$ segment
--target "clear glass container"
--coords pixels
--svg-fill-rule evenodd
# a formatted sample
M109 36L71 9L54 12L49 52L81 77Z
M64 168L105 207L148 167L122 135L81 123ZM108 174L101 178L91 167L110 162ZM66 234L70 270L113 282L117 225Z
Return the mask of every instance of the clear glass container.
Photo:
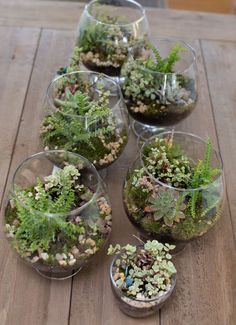
M111 164L121 155L128 140L129 130L129 119L121 91L119 85L113 80L105 75L86 71L68 73L55 78L49 85L45 102L46 114L43 120L41 128L41 137L45 150L63 149L80 154L88 159L94 164L97 169L105 168Z
M135 162L128 172L125 182L123 192L123 201L126 212L130 220L138 229L144 238L157 239L158 241L170 243L176 245L176 252L188 242L205 234L214 226L221 215L224 199L225 188L223 172L223 167L220 155L216 150L212 149L212 154L210 160L206 153L207 143L199 137L192 134L181 132L164 132L160 134L152 137L144 143ZM147 165L147 148L151 148L157 139L172 139L174 144L183 151L189 160L191 168L198 166L201 159L203 164L209 166L217 172L208 185L197 187L193 187L193 179L201 177L208 177L209 171L207 167L204 172L200 172L192 176L190 185L175 187L166 183L166 178L165 180L156 174L152 166L158 166L158 163L162 164L166 157L149 159ZM170 165L167 161L165 169L168 174ZM150 155L155 156L155 148ZM180 162L177 168L183 168ZM185 176L187 181L189 176Z
M85 8L80 20L76 45L82 48L81 58L84 65L90 70L104 73L110 76L116 77L120 75L121 67L127 57L129 49L137 43L143 40L148 33L148 24L144 8L138 3L132 0L120 0L116 1L108 0L93 0Z
M195 107L197 102L198 82L198 77L195 52L193 48L188 44L181 40L167 39L160 39L155 41L155 45L161 57L166 58L175 46L181 46L182 50L179 54L180 58L175 64L172 73L159 72L146 67L145 62L150 56L157 63L154 51L144 44L136 45L131 51L126 63L124 64L121 72L122 90L129 113L136 122L134 126L134 130L137 135L147 129L156 129L175 125L190 115Z
M169 285L169 290L164 293L160 296L155 297L148 299L136 299L128 296L119 288L117 286L114 280L114 274L116 269L115 262L118 257L117 255L113 260L110 266L110 282L112 291L120 309L124 313L129 316L136 318L141 318L149 316L157 312L165 304L172 294L175 288L177 279L177 274L172 275L172 282L170 286Z
M60 150L37 153L24 160L15 171L10 191L7 198L4 221L6 235L16 253L29 265L45 277L56 279L63 279L73 276L87 263L92 259L95 254L103 248L110 234L112 221L110 203L103 182L95 168L85 157L65 151ZM77 174L72 172L72 177L67 176L70 168L79 170ZM66 179L58 176L67 167ZM73 182L73 191L69 192L71 182Z

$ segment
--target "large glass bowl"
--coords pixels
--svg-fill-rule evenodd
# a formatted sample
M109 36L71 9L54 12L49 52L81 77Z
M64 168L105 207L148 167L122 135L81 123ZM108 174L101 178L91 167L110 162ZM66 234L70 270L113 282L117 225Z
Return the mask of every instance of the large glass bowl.
M121 73L122 86L122 90L129 113L135 121L134 130L136 134L139 134L149 127L158 128L175 125L190 115L195 107L197 100L197 93L198 89L197 85L198 77L195 52L193 48L184 41L171 39L159 39L154 43L161 57L166 58L174 47L178 46L182 48L179 61L175 65L172 73L166 73L157 71L146 67L145 63L149 57L155 57L154 50L149 48L148 44L144 45L143 44L137 45L131 50L127 61L123 66Z
M144 143L136 160L127 175L124 186L123 193L124 206L130 220L138 229L144 238L156 239L162 242L167 242L177 245L177 250L186 243L207 233L216 223L221 216L225 189L224 182L222 161L218 152L212 149L211 161L206 162L206 151L207 143L202 139L195 135L182 132L165 132L152 137ZM151 165L147 164L146 148L150 148L155 143L156 139L170 139L171 137L174 144L178 145L188 157L192 167L196 166L200 159L206 166L210 164L213 169L218 170L217 174L208 185L192 188L189 186L185 188L180 186L176 187L166 184L159 176L154 173ZM161 158L149 160L153 166L165 162L166 156ZM167 161L166 172L169 172L169 165ZM200 174L195 177L206 177L208 176ZM155 157L155 150L152 151L153 157ZM209 173L206 169L204 173Z
M38 153L29 157L21 163L14 174L11 188L8 196L5 213L5 233L15 251L26 263L35 269L43 276L56 279L64 279L77 273L103 247L107 240L111 229L111 208L104 184L94 166L85 157L65 151L49 151ZM70 200L72 194L68 195L68 177L65 185L61 186L59 194L56 190L56 180L50 185L47 180L53 175L57 175L67 166L72 166L79 170L80 176L75 176L71 179L77 184L74 189L75 198L72 205ZM66 197L65 202L61 203L62 193ZM54 211L49 205L54 204ZM64 209L63 204L69 207ZM59 181L65 183L65 179Z
M81 18L78 29L78 36L76 44L77 46L82 48L81 58L84 65L90 70L101 72L111 76L119 76L122 64L123 64L127 57L129 49L138 42L144 39L148 32L148 24L144 8L139 4L132 0L120 0L116 1L106 0L93 0L86 6Z
M82 155L91 161L98 170L106 167L113 163L121 154L128 140L129 126L129 119L119 85L113 80L105 75L87 71L67 73L56 78L49 85L45 102L46 114L43 120L41 128L41 139L46 150L63 149Z

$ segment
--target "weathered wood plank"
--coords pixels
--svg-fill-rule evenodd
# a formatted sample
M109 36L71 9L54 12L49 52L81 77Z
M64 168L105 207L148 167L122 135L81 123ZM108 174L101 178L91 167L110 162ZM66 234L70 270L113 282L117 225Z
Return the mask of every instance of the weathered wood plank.
M236 221L234 217L236 214L236 201L235 197L236 185L236 177L234 172L236 161L236 148L235 144L236 134L236 115L235 111L236 95L236 80L235 69L236 65L235 61L236 53L236 43L202 41L202 47L205 60L205 64L213 108L219 143L224 164L226 180L231 211L235 237L236 237Z
M147 8L147 13L152 29L152 33L161 37L174 37L198 39L200 37L206 39L221 40L236 41L236 15L231 15L215 14L173 10ZM76 29L84 5L80 3L60 1L23 0L23 1L12 0L4 1L1 2L0 21L0 25L13 26L32 26L50 28Z
M177 289L171 304L163 308L161 315L161 325L171 325L174 323L180 325L191 325L200 324L204 325L221 324L225 324L230 325L236 323L236 311L235 307L236 299L235 290L236 278L233 274L236 266L236 256L228 204L226 204L224 212L218 223L208 234L189 245L183 253L176 258L177 268L179 272L179 280ZM211 103L208 91L207 82L200 50L200 45L196 41L194 45L197 50L199 65L198 63L200 79L199 98L198 104L192 115L185 121L180 124L177 128L186 131L192 132L204 137L210 136L217 147L217 140L211 106Z
M4 238L1 226L1 244L0 257L2 266L0 269L0 321L1 325L24 325L28 324L41 325L54 325L52 324L64 325L68 324L68 320L70 304L71 281L60 282L51 282L41 277L29 267L24 265L23 261L19 261L11 251L8 244ZM71 53L73 41L73 34L70 32L44 31L42 34L29 88L16 143L13 159L11 164L9 182L18 163L28 156L40 149L39 138L39 129L40 123L43 113L43 102L46 88L58 67L65 63ZM28 41L32 43L32 37L28 36ZM14 78L19 78L20 74L14 74ZM7 133L5 129L4 137L6 138ZM9 90L9 96L13 94Z
M0 201L1 201L8 168L13 147L17 131L17 128L21 114L30 76L39 35L39 29L19 28L12 28L0 27L0 38L2 46L0 48L0 69L1 73L0 78L0 146L1 150L0 169Z

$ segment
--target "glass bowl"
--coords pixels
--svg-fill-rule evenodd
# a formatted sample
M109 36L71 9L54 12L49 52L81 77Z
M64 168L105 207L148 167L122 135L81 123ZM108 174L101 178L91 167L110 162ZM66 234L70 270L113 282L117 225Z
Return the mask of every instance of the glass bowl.
M123 193L123 201L126 212L130 220L138 229L141 235L145 238L157 239L159 241L175 244L178 252L178 247L184 246L188 242L205 234L213 227L221 216L225 189L223 171L223 167L220 155L216 150L212 149L210 155L209 144L199 137L192 134L181 132L164 132L159 135L152 137L144 143L136 160L127 175L124 186ZM178 160L178 164L169 161L165 153L159 150L155 149L155 144L161 141L172 141L172 145L175 145L176 150L173 154L177 155L180 147L185 156L189 157L186 164L186 158L182 158ZM210 173L217 175L209 179L208 185L200 186L193 185L200 179L209 177ZM170 177L176 183L170 185ZM185 176L180 176L182 171ZM162 171L157 172L158 168Z
M128 296L119 288L117 286L114 280L114 274L116 269L115 262L119 257L117 255L113 260L110 266L110 282L112 291L120 309L124 313L129 316L136 318L141 318L149 316L157 312L165 304L172 294L176 286L177 274L172 275L172 282L167 291L161 295L150 299L136 299Z
M136 2L131 0L120 0L116 1L108 0L93 0L86 6L81 18L78 29L78 36L76 44L78 47L82 48L81 59L86 68L93 71L102 72L110 76L116 77L120 75L121 67L127 57L129 49L137 43L144 39L148 32L148 24L144 8Z
M104 184L94 166L85 158L79 155L65 151L59 150L38 153L29 157L21 163L14 174L11 188L7 200L4 219L5 225L5 232L15 252L29 265L35 269L43 276L54 279L63 279L73 276L87 263L91 260L96 253L101 250L107 241L111 228L111 208Z
M198 88L197 86L198 80L195 51L191 46L182 40L161 39L156 41L156 47L161 57L166 59L172 49L177 46L181 47L180 58L175 64L171 73L160 72L151 67L147 68L147 58L153 58L154 62L158 62L155 55L155 51L146 44L145 47L143 44L137 45L131 50L127 61L123 66L121 73L122 86L121 87L129 113L135 121L134 130L137 135L150 128L155 129L168 126L173 126L189 116L192 112L196 105Z
M101 169L106 167L113 163L121 154L128 140L129 128L129 119L119 85L113 80L105 75L86 71L68 73L55 78L49 85L45 102L46 108L46 115L43 120L41 128L41 137L45 150L63 149L80 154L88 159L94 164L97 169Z

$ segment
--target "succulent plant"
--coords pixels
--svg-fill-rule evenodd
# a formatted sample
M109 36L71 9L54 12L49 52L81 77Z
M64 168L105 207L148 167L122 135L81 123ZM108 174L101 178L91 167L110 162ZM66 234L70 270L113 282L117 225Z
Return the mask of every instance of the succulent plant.
M173 275L177 273L174 265L171 261L172 256L171 256L170 251L176 247L172 245L159 243L158 241L154 240L152 241L147 241L143 246L137 246L127 245L122 247L118 244L113 247L111 244L108 250L108 255L118 255L114 262L113 278L118 288L124 292L128 297L132 297L138 299L147 299L163 295L168 291L172 283Z
M154 220L157 221L163 219L165 224L170 227L173 226L174 221L175 222L180 222L180 220L185 218L185 214L181 211L180 212L180 207L181 206L177 205L177 200L173 192L167 191L158 191L155 195L151 197L148 201L150 205L145 209L148 210L149 208L149 211L154 213L153 216ZM178 211L177 209L178 206Z

